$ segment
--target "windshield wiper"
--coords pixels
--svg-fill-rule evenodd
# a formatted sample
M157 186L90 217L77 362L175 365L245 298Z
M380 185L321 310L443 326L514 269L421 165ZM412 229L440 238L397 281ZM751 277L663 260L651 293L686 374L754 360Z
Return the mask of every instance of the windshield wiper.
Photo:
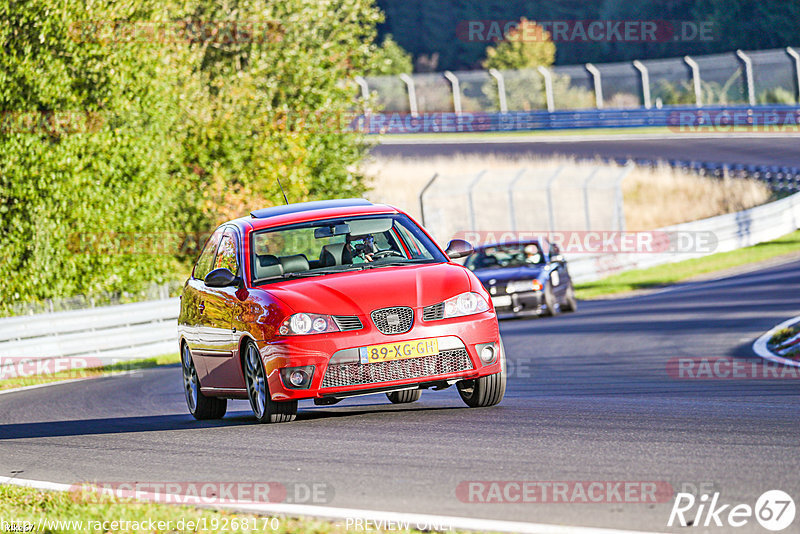
M359 266L346 269L326 269L284 273L281 277L285 279L310 277L349 272L363 270L363 266L359 265Z

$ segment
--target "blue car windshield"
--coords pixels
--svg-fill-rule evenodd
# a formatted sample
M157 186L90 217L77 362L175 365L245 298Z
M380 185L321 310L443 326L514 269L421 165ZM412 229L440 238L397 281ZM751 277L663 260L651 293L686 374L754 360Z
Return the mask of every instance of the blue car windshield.
M537 265L541 265L545 263L545 258L538 243L529 243L525 244L503 245L484 248L477 251L467 259L465 266L469 269L473 271L485 269L514 268Z

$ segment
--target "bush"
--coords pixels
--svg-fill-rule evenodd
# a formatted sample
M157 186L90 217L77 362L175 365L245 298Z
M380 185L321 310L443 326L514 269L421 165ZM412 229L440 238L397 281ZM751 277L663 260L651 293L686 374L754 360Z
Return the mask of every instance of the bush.
M373 42L381 15L370 0L340 0L333 3L255 0L239 5L231 21L232 12L210 0L165 5L147 0L126 0L83 4L50 0L1 3L0 110L4 113L0 131L0 217L4 231L0 243L5 256L0 265L0 312L7 311L16 303L84 293L130 291L186 275L185 257L164 233L201 234L223 220L283 201L275 178L280 176L291 202L362 194L364 178L349 171L367 151L363 136L346 131L356 87L345 82L374 68L378 48ZM126 38L122 31L144 21L160 21L169 27L191 26L191 21L264 22L270 30L267 39L220 39L220 34L179 33L177 38ZM142 254L134 245L143 240L158 249ZM111 21L97 26L84 21Z

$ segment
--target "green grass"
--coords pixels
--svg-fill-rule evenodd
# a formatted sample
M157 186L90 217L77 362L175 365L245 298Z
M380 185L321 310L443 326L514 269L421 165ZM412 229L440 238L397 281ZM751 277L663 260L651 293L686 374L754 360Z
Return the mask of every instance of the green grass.
M0 391L10 389L74 379L107 376L123 372L149 368L165 365L180 363L180 356L176 353L156 357L137 360L123 361L110 365L99 367L67 370L55 373L26 376L12 377L0 380Z
M658 266L646 269L636 270L620 273L598 281L576 285L576 295L580 300L644 289L659 288L697 276L771 259L787 254L800 251L800 230L775 240L733 251L711 255L706 257Z
M51 492L6 485L0 487L0 519L9 522L13 521L18 525L28 522L35 532L66 533L79 532L113 532L117 533L152 532L185 532L244 533L262 532L279 533L318 533L323 534L348 532L343 521L338 524L327 521L310 519L274 518L174 505L150 503L116 499L110 496L99 496L94 493ZM101 526L104 521L119 521L118 528L112 528L110 523L103 529L94 527ZM40 519L50 521L49 528L38 529ZM73 525L63 524L54 526L53 521L72 521ZM200 528L186 528L191 520ZM181 519L185 528L178 528ZM150 528L150 521L154 522L155 529ZM74 522L82 522L82 527Z

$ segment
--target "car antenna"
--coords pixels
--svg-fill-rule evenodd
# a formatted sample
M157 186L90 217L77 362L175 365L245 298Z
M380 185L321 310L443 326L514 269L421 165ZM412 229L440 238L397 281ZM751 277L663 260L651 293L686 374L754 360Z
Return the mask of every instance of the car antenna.
M290 205L289 204L287 197L283 188L280 180L278 176L276 176L276 179L278 183L284 198L286 205Z

